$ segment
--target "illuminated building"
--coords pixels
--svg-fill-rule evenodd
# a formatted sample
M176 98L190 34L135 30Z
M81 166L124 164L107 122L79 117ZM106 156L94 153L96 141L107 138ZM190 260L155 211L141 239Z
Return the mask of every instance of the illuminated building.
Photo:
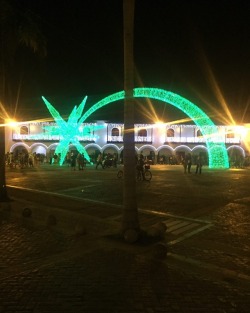
M164 163L168 163L171 157L178 162L189 152L194 156L202 154L208 163L208 150L205 139L200 130L196 125L150 124L135 124L135 148L137 153L142 153L157 162L159 158L164 157ZM49 126L56 127L57 123L39 122L32 122L30 123L21 123L11 127L6 127L6 151L13 152L24 149L28 152L34 152L43 154L48 156L54 153L59 143L60 138L60 134L46 134L45 129ZM106 153L117 153L118 159L122 156L123 144L123 124L106 123L103 120L95 123L83 123L81 126L84 132L78 139L80 143L86 150L90 158L94 159L99 152ZM247 140L250 134L250 129L247 124L246 126L216 126L217 129L224 141L229 158L245 158L248 154L248 144ZM73 143L69 143L69 150L77 150Z
M134 98L150 98L165 102L181 110L193 121L195 125L151 124L135 124L135 149L137 153L142 153L154 163L163 157L164 160L174 160L175 163L179 163L186 153L192 153L193 158L201 154L210 168L229 168L229 160L236 159L244 159L248 150L249 144L248 140L249 128L245 126L216 126L204 111L188 100L174 93L162 89L152 88L135 88L133 94ZM62 165L68 151L73 149L85 155L86 161L94 160L98 152L115 154L122 159L123 147L123 124L115 124L102 122L92 123L84 123L87 118L97 110L113 102L124 99L125 91L120 91L102 99L84 113L83 112L87 97L79 105L74 107L66 122L57 110L43 97L45 103L55 122L51 123L38 122L34 123L19 124L6 134L6 151L12 152L19 148L25 149L29 152L41 153L47 156L54 154L60 155L60 165Z

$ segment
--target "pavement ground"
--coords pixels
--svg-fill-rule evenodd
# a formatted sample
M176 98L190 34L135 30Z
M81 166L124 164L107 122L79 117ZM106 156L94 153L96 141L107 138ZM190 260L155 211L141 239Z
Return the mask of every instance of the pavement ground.
M249 205L249 169L240 170L214 171L204 168L202 175L184 175L180 166L152 166L153 179L150 183L137 182L139 217L141 228L147 230L160 221L168 226L163 239L141 240L134 244L126 244L119 235L122 212L122 181L116 178L117 169L96 170L90 166L83 171L70 172L70 168L44 165L35 169L7 169L6 174L9 195L12 201L8 203L1 203L0 216L1 225L0 230L0 312L141 312L249 312L250 297L249 240L249 226L250 222ZM162 247L167 247L168 254L163 258L159 252Z

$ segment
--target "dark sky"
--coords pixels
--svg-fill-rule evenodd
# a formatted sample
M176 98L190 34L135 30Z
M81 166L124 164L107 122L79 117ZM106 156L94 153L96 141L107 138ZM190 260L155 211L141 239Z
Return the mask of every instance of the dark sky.
M243 0L185 0L135 0L134 58L136 71L135 80L135 87L156 87L171 91L188 99L200 107L218 123L231 123L229 111L237 123L250 122L250 2ZM20 73L22 80L18 116L32 116L39 119L49 115L41 99L42 94L55 106L60 113L69 115L74 105L78 105L85 95L89 96L87 106L91 106L95 102L112 93L123 89L123 11L122 0L60 0L17 0L21 9L30 8L36 13L47 41L48 56L38 63L36 58L29 53L27 59L20 58ZM102 119L119 122L123 120L122 103L116 103L96 113L93 119ZM168 104L153 102L159 118L168 121L185 117L183 113ZM136 114L137 121L151 121L140 114ZM150 109L144 104L150 113Z

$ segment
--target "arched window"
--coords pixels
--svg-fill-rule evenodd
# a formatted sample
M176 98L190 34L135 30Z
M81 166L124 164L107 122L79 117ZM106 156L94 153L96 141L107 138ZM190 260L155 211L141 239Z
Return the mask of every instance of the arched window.
M138 132L138 136L141 137L147 137L147 130L145 129L139 129Z
M197 130L197 134L196 132L197 136L198 137L202 137L203 136L200 130Z
M226 138L235 138L235 136L233 132L230 132L226 134Z
M175 133L174 129L170 128L167 130L167 137L174 137Z
M28 135L29 131L28 132L28 127L26 126L21 126L20 129L20 134L23 135Z
M119 136L119 129L117 128L113 128L111 132L111 136Z

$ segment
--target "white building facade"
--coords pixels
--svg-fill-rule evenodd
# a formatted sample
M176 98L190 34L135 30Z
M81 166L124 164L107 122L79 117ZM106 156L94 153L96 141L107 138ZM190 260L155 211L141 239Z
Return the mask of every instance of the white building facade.
M194 157L201 154L207 162L207 152L206 141L202 134L200 129L195 125L174 124L135 124L135 149L138 154L141 153L153 163L162 163L166 164L170 163L179 164L188 152ZM60 140L60 135L49 135L46 131L46 127L57 127L56 123L40 122L32 122L28 123L20 123L14 127L6 126L5 134L6 152L17 153L25 150L29 153L43 154L48 159L54 152ZM99 121L95 123L85 123L80 126L85 130L78 138L79 142L84 146L93 163L100 152L104 154L116 154L118 160L122 160L123 150L123 138L124 124L107 123L103 121ZM249 160L250 133L250 129L249 125L233 126L222 126L216 126L217 131L223 139L227 150L230 162L244 162L244 160ZM69 150L76 150L75 145L69 144Z

